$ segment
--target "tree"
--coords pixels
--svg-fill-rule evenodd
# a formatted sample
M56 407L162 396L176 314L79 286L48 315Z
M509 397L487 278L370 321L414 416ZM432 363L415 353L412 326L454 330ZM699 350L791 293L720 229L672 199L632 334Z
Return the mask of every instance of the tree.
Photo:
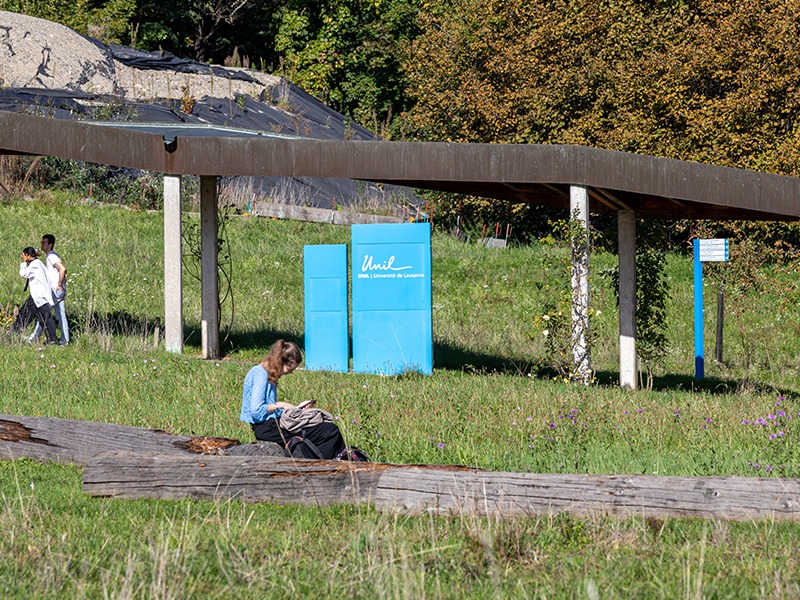
M281 73L317 97L358 122L386 136L391 136L390 125L394 117L407 108L404 77L399 58L401 46L417 34L416 16L418 0L321 0L316 2L302 1L288 2L279 14L279 27L274 46L281 57Z
M800 75L800 55L794 50L800 29L800 0L745 0L735 3L716 0L572 0L451 0L448 4L427 7L421 15L423 32L410 46L404 64L409 82L409 93L417 103L407 120L418 138L463 141L545 143L571 143L793 174L800 172L797 118L800 113L800 92L795 85Z
M247 54L265 60L272 58L272 43L264 43L264 37L260 32L270 32L274 11L284 3L280 0L258 2L254 0L193 0L181 2L176 0L139 0L138 10L132 22L132 43L138 47L149 50L163 49L180 56L189 56L201 61L210 61L220 64L234 53L234 49L244 47Z
M450 0L444 4L427 4L420 14L422 33L411 42L403 62L413 106L404 117L408 136L422 140L577 144L800 176L800 87L800 53L796 53L796 41L800 36L800 0L575 0Z
M79 32L100 39L106 43L119 43L128 40L129 20L136 11L136 0L112 0L101 2L90 0L52 0L48 1L38 0L0 0L0 10L15 12L60 23L74 29Z

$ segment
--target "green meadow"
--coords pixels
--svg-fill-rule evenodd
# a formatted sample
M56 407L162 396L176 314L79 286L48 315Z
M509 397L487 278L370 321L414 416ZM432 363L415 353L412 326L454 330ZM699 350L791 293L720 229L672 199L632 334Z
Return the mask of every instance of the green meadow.
M746 476L795 478L800 476L800 273L794 264L761 264L746 282L734 267L708 267L706 281L706 380L694 380L691 256L667 247L669 352L653 369L653 387L634 392L617 389L618 349L615 293L601 272L616 265L616 256L598 251L592 257L593 358L597 381L589 386L563 383L549 367L541 316L558 305L569 284L565 249L533 244L500 251L464 243L436 230L433 236L434 375L384 376L298 371L280 381L281 398L294 403L310 398L335 415L348 443L363 448L375 461L459 464L504 471ZM126 501L87 497L81 492L81 468L19 459L0 463L0 597L219 598L223 597L484 598L631 598L800 598L799 525L764 520L752 522L553 516L508 519L387 515L362 505L315 508L232 502ZM225 221L227 266L232 280L222 288L223 358L200 360L200 292L189 238L184 271L185 354L169 354L156 344L163 307L163 222L161 214L103 205L52 194L35 201L12 199L0 204L0 286L6 311L26 298L18 271L20 250L52 232L70 274L67 307L75 340L67 348L33 345L4 329L0 334L0 413L93 420L252 441L250 429L238 422L242 378L277 338L303 342L303 246L309 244L349 242L349 228L230 215ZM727 291L723 363L714 362L715 297L723 274ZM185 232L196 227L198 217L187 212Z

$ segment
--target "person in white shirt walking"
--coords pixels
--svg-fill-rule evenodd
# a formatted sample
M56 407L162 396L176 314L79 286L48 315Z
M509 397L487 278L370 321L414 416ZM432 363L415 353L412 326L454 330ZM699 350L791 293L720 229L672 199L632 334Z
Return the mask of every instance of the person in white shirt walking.
M69 328L65 308L66 283L67 277L66 269L60 257L54 250L55 236L51 234L42 235L41 246L42 251L46 256L45 264L51 289L53 294L55 319L60 329L61 333L58 343L64 345L69 344ZM42 326L37 322L36 328L28 341L34 342L38 340L42 333Z
M26 247L22 252L22 261L19 272L21 277L27 279L26 288L29 288L30 295L20 310L12 327L12 331L20 332L35 318L45 332L47 342L53 344L57 343L55 325L51 313L51 309L55 303L47 274L45 265L37 258L38 253L34 247Z

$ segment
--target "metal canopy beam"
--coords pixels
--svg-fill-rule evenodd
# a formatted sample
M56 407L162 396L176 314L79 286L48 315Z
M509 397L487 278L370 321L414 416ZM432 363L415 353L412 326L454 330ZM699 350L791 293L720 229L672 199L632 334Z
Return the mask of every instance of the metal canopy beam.
M151 129L131 128L62 120L0 111L0 151L52 156L154 171L176 175L223 176L278 176L359 179L569 208L568 186L575 185L607 191L641 217L771 220L795 220L800 218L800 182L798 178L578 146L430 143L307 139L270 136L261 132L188 128L183 135L173 126L151 124ZM614 212L607 204L592 198L590 212ZM565 195L554 193L553 188L565 187Z
M218 354L218 318L216 314L216 252L210 251L216 234L215 210L216 176L276 176L360 179L500 199L570 208L570 189L586 189L589 213L620 213L620 374L622 387L636 388L635 321L635 217L717 219L800 220L800 182L798 178L578 146L426 143L318 140L273 136L267 133L224 128L125 123L85 123L0 111L0 153L51 156L165 173L165 273L166 349L182 352L182 289L180 267L180 175L197 175L202 177L203 259L203 355L210 358Z

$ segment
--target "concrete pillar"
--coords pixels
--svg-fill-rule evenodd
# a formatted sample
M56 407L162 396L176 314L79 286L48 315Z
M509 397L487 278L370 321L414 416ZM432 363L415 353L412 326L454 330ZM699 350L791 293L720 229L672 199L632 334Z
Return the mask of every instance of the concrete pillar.
M202 347L202 358L213 359L219 357L219 302L218 279L218 219L217 177L201 176L201 263L202 307L201 341Z
M621 388L636 389L638 371L636 345L636 269L635 264L636 242L636 219L634 210L620 210L618 214L619 268L619 320L620 342L620 384Z
M588 189L583 186L570 186L570 218L577 221L580 225L581 234L576 234L572 241L572 323L573 379L588 385L592 380L591 350L587 341L589 330L589 303L590 299L589 282L589 202Z
M164 175L164 275L165 319L164 323L165 337L165 349L170 352L181 353L183 349L182 281L181 234L181 176Z

